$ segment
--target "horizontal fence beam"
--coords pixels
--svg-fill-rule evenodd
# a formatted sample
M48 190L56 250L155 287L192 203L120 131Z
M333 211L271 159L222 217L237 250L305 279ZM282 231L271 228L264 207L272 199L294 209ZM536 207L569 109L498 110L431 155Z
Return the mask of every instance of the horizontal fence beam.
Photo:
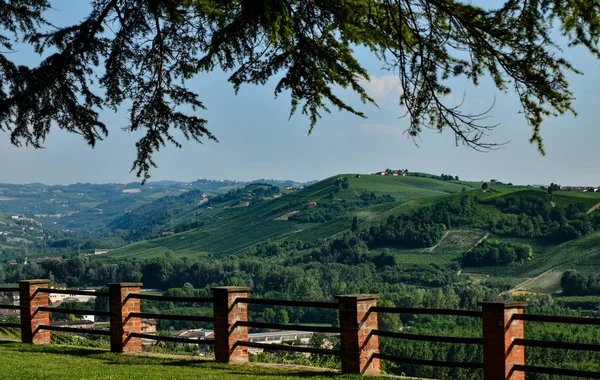
M483 363L471 362L451 362L432 360L418 359L399 357L385 354L375 353L371 356L384 360L401 363L418 365L431 366L447 367L454 368L460 368L483 369Z
M249 342L237 341L236 346L256 348L261 348L267 350L286 351L318 354L329 355L334 355L338 356L342 354L340 350L309 347L295 346L280 344L273 344L263 343Z
M600 326L600 318L571 317L561 316L534 315L530 314L514 314L512 319L525 321L536 322L563 323L571 324L588 325L596 325Z
M555 375L570 376L586 378L591 379L600 379L600 372L595 372L579 370L564 369L543 367L532 366L526 365L513 365L513 371L519 371L527 373L533 373Z
M40 330L45 330L59 332L82 334L101 335L110 336L111 332L108 330L85 329L81 328L64 327L56 326L42 325L37 328Z
M596 344L571 343L567 342L543 341L539 340L523 339L515 339L513 342L514 345L529 347L551 348L565 350L565 349L574 350L578 350L593 351L600 352L600 345Z
M65 308L49 307L41 306L37 308L38 313L39 312L61 313L64 314L73 314L90 315L97 316L110 317L111 313L106 311L86 310L71 309Z
M138 333L130 333L129 336L135 338L139 338L151 340L178 343L184 343L202 345L214 345L216 340L212 339L194 339L178 337L171 337L154 335Z
M0 328L21 328L21 325L18 323L4 323L0 322Z
M234 325L234 327L240 326L245 327L261 328L270 329L287 330L304 331L309 332L332 333L339 333L340 329L335 327L315 326L285 324L268 323L245 321L237 321Z
M76 295L88 296L103 297L108 297L110 293L106 292L101 292L80 290L58 289L42 288L38 288L35 292L53 294Z
M277 306L303 307L318 308L338 309L340 304L336 303L328 302L298 301L280 300L269 299L247 298L240 297L236 299L236 302L241 303L260 305Z
M151 319L172 320L185 321L200 322L204 322L213 323L215 318L211 317L201 316L183 315L167 314L144 313L140 313L134 312L128 314L128 318L140 318Z
M472 344L483 344L483 338L472 338L450 337L423 335L402 333L385 331L377 330L373 330L371 334L381 337L385 337L402 339L406 340L423 341L442 343Z
M410 314L439 315L460 316L479 318L482 318L483 314L481 311L464 310L442 309L416 308L408 308L386 307L371 307L370 312L385 313Z
M132 293L127 297L130 298L144 300L153 301L174 302L197 303L211 303L215 300L213 298L189 297L182 297L166 296L156 295L137 293Z
M21 307L18 305L0 304L0 309L20 310Z
M17 287L12 288L8 287L0 287L0 293L7 292L19 292L19 288Z

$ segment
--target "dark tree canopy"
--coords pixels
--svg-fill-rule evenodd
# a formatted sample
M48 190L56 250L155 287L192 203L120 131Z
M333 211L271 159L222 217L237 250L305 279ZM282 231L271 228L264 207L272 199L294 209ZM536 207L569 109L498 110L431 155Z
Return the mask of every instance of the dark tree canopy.
M48 0L0 0L0 74L3 85L0 89L0 128L10 132L12 144L41 147L53 126L81 135L92 146L107 135L108 129L99 117L99 110L128 108L129 118L124 130L145 132L136 145L138 157L131 168L146 180L153 165L152 154L168 142L178 145L174 130L193 140L215 139L202 116L203 103L196 93L186 87L186 81L198 74L220 69L230 73L229 80L236 91L245 83L265 84L270 77L280 78L274 90L276 96L284 92L291 95L291 114L300 111L309 116L311 131L322 114L334 108L365 116L335 94L335 87L350 88L366 103L375 103L360 83L369 76L352 51L357 46L366 47L399 76L402 93L398 100L409 121L408 134L416 138L424 128L453 130L457 141L480 150L495 146L485 140L486 131L494 126L486 123L484 111L474 115L443 101L451 91L447 80L464 76L476 85L484 76L492 77L498 89L518 95L525 119L534 130L531 139L543 153L540 125L547 116L574 112L566 72L575 71L554 39L558 29L571 45L583 45L599 58L600 8L599 0L505 0L500 8L490 9L487 1L437 0L90 0L91 12L85 19L67 27L55 27L45 20L45 13L53 4ZM21 66L11 60L15 42L30 44L41 56L39 65Z

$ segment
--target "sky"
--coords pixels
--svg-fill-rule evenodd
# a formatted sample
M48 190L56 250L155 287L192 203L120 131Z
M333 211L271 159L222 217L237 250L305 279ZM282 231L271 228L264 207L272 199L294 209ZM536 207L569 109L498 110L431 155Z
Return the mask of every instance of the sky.
M299 114L289 119L289 96L273 97L274 80L262 87L247 85L236 96L226 73L218 71L195 78L188 86L198 92L207 109L197 114L209 121L208 127L220 142L205 141L204 145L184 141L182 150L168 145L153 157L159 167L151 171L152 180L192 181L200 178L246 180L262 178L289 179L299 181L317 180L341 173L369 173L388 168L406 168L411 171L457 175L462 179L477 181L494 179L521 184L600 185L599 164L600 129L598 125L600 98L599 62L582 48L568 49L568 58L584 75L570 75L571 88L576 97L575 106L579 116L568 115L548 119L541 128L547 156L543 156L528 141L532 131L520 113L516 95L502 93L487 79L475 88L465 81L453 82L453 101L458 102L464 94L466 110L477 112L485 110L494 102L490 122L500 124L487 138L494 142L509 142L502 149L483 153L455 143L453 133L425 130L416 142L404 135L408 122L398 104L399 88L396 73L380 70L381 64L366 51L356 50L357 57L369 71L370 80L363 85L380 106L360 105L359 109L366 113L366 119L335 110L321 119L311 135L307 135L309 124L307 118ZM135 157L135 142L141 135L121 131L126 122L126 108L116 113L102 112L102 119L109 129L109 136L92 150L78 135L70 135L54 127L42 151L27 147L18 148L11 145L9 133L0 132L0 182L62 184L81 182L99 183L140 181L130 170ZM69 25L85 14L86 2L79 0L55 0L48 17L58 25ZM38 60L32 53L23 50L13 54L12 59L23 62ZM343 98L359 106L358 98L349 91L341 90Z

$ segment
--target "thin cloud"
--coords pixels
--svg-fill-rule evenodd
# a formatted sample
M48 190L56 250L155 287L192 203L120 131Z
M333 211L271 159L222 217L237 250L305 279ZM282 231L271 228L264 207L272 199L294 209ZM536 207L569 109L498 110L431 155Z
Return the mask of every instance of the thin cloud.
M400 80L398 76L394 75L384 75L382 76L371 76L368 80L364 78L359 79L359 83L376 102L381 105L397 105L399 101L399 98L402 93L402 89L400 85Z

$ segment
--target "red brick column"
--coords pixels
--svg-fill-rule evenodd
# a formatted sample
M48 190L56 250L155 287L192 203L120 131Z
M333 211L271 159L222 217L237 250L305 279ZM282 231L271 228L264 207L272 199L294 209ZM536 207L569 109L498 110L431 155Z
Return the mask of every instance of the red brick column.
M139 293L142 283L114 283L108 284L109 292L110 325L111 337L111 352L120 353L138 352L142 351L142 345L141 338L135 338L129 337L130 332L141 333L141 322L140 318L134 317L129 317L129 313L139 313L141 309L139 299L134 299L129 297L129 293Z
M213 303L215 347L215 358L217 362L232 363L244 363L248 361L248 348L236 346L236 341L248 341L248 328L244 327L234 326L237 321L247 321L247 304L243 303L237 303L235 299L248 297L249 288L245 287L213 287L214 303Z
M524 338L524 328L523 321L511 319L514 314L523 314L523 309L528 303L515 302L507 303L482 302L483 319L482 320L483 334L484 380L525 380L525 375L523 371L513 372L512 369L513 365L525 365L525 354L524 347L520 346L513 346L513 340L519 338Z
M37 307L49 307L49 293L38 293L36 289L49 287L50 280L23 280L18 282L19 284L20 305L21 337L23 343L38 344L49 344L51 339L50 331L46 330L38 330L39 325L50 325L49 312L38 312Z
M379 359L371 357L375 353L379 353L379 341L377 336L371 335L371 331L378 329L378 320L376 312L369 312L370 308L376 306L379 295L343 295L337 297L339 302L339 314L340 322L342 361L342 374L365 374L374 375L380 373L380 364Z

